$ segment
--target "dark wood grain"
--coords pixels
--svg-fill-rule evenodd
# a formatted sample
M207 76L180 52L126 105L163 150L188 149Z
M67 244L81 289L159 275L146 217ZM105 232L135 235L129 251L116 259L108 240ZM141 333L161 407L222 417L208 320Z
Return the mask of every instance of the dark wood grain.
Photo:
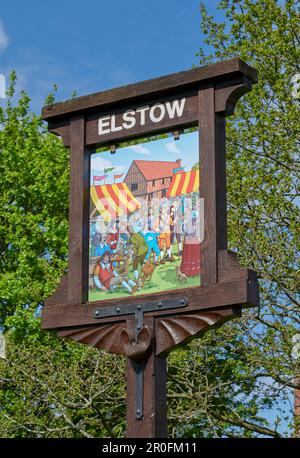
M169 354L172 349L188 342L193 339L198 338L206 332L223 324L227 321L240 316L240 307L236 305L236 309L232 308L219 309L212 311L202 312L196 311L193 313L172 315L160 318L156 318L155 323L156 349L156 354L160 356Z
M229 320L241 316L241 305L236 305L233 307L217 308L206 311L202 311L196 310L189 313L183 312L176 314L172 313L164 316L158 315L151 317L146 317L145 323L149 319L154 320L155 331L152 337L155 349L156 356L165 356L174 348L180 344L184 344L210 330L223 324ZM68 338L100 349L104 349L110 352L128 356L129 354L133 355L133 359L141 359L140 357L136 358L133 354L138 346L140 338L138 338L138 342L131 342L131 351L126 351L123 338L125 333L134 336L134 322L132 316L130 316L119 322L113 321L94 325L74 327L62 329L58 331L58 336ZM151 346L148 337L150 333L146 325L142 328L146 331L147 337L147 342L143 352L145 356Z
M254 296L250 296L249 283L247 278L244 279L205 286L199 288L195 287L189 289L162 293L158 296L158 300L178 298L179 293L188 299L188 306L179 311L175 309L166 310L162 313L161 311L155 312L149 312L149 316L168 315L174 313L187 313L197 310L205 310L211 308L242 304L244 306L256 306L257 302L250 303L250 297L254 299ZM116 320L116 317L96 319L93 316L94 311L101 307L116 305L121 306L125 303L136 304L143 303L145 300L142 296L130 297L127 301L114 300L108 301L104 304L101 302L95 302L83 304L73 304L69 303L45 308L42 313L42 325L43 329L57 329L71 326L112 322ZM150 296L146 296L148 301ZM118 317L117 321L120 321L120 317Z
M128 104L115 107L110 105L106 109L100 108L94 113L86 117L86 137L85 142L87 146L105 145L118 140L124 141L137 137L141 137L159 132L160 133L173 129L196 125L198 121L197 90L187 91L172 93L165 97L156 98L149 101L150 106L158 102L162 103L177 98L187 97L185 112L183 117L171 119L165 118L162 122L155 124L151 124L147 118L146 125L127 130L111 133L101 136L98 135L97 123L100 116L106 116L112 114L116 114L116 125L120 125L120 117L123 112L137 108L137 101ZM215 113L222 113L227 116L234 113L234 109L237 102L241 96L252 88L252 81L245 76L239 75L225 81L218 82L215 86ZM49 131L61 137L65 146L70 146L70 124L68 118L60 120L48 120L48 127Z
M226 140L225 121L224 113L215 113L214 118L215 140L215 152L214 150L215 158L215 189L216 195L215 200L216 206L215 210L216 212L215 216L216 238L217 256L220 250L227 250L227 204L226 181L226 148L225 144ZM218 276L219 274L219 263L218 265Z
M218 113L222 112L226 116L234 114L235 105L242 96L244 94L252 89L252 80L241 74L238 78L227 81L220 82L215 85L215 112Z
M218 282L221 283L231 282L238 279L244 279L246 280L252 278L253 274L256 275L251 269L243 268L240 264L238 260L237 253L229 250L220 250L218 253L218 271L219 273L218 278Z
M54 122L48 121L48 131L58 136L60 136L62 140L65 147L70 147L70 117L69 117L60 122Z
M70 133L71 137L70 148L70 178L69 233L69 256L68 279L68 302L86 302L88 294L88 274L89 218L89 204L90 200L89 191L90 169L90 153L85 146L85 123L83 115L71 119L70 126Z
M216 178L216 151L215 136L216 138L215 125L214 94L214 87L212 86L199 91L199 123L200 157L200 195L204 200L204 239L201 246L201 281L203 285L209 285L217 282L217 238L216 215L217 211Z
M74 327L58 331L58 336L68 338L80 343L86 344L100 349L105 349L110 352L120 354L124 354L123 348L121 344L121 333L125 326L125 321L121 322L116 322L93 326L86 326Z

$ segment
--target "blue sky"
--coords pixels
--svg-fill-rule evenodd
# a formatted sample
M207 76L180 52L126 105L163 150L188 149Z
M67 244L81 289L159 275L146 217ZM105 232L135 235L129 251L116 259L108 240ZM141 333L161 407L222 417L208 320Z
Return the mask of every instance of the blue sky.
M198 160L199 141L198 136L198 132L192 132L180 136L180 140L174 141L172 136L158 140L122 148L117 150L116 154L112 156L109 151L93 154L91 160L91 184L93 181L93 176L102 176L105 168L116 167L109 175L106 184L113 183L113 175L127 172L133 160L161 161L161 160L174 162L178 159L182 159L182 165L186 171L189 171ZM122 179L117 181L123 181L124 176Z
M195 55L199 47L203 42L203 37L200 27L200 0L153 0L149 2L138 0L116 0L109 2L101 0L89 0L82 2L67 0L53 0L49 3L36 0L1 1L0 18L0 73L7 75L13 69L17 71L19 82L18 87L26 90L32 99L32 107L38 113L45 97L51 90L54 83L58 85L58 100L66 100L75 89L79 95L95 92L187 69L198 62ZM216 13L217 0L203 0L211 13Z
M114 0L110 2L99 0L87 0L83 2L72 0L55 0L44 2L40 0L12 1L2 0L0 10L0 73L7 77L12 69L16 70L18 78L18 88L26 90L32 99L32 108L39 114L46 95L50 92L54 84L58 85L58 100L66 100L75 89L79 96L187 69L198 62L195 55L200 46L206 47L200 27L200 0ZM218 0L203 0L210 13L220 18L223 14L216 10ZM149 155L138 154L140 159L148 159ZM181 156L175 153L169 160L175 160ZM272 420L273 412L268 412L267 417ZM0 98L0 105L6 102Z

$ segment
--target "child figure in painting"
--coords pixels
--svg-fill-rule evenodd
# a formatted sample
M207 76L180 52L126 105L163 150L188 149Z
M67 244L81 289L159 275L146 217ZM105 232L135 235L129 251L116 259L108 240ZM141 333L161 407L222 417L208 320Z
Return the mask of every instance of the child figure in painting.
M101 256L100 261L98 261L95 267L93 276L95 285L102 291L111 291L115 290L119 286L121 286L131 294L137 291L137 286L135 282L131 280L126 276L121 275L116 272L113 267L111 261L111 253L108 251Z

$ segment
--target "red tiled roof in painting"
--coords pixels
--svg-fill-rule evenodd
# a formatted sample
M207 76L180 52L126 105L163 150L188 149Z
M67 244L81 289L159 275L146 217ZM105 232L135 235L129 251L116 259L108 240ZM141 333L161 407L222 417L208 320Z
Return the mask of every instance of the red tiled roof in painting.
M173 170L181 166L181 159L177 159L175 162L165 161L156 161L138 160L134 160L134 162L141 172L147 181L154 180L167 177L173 177Z

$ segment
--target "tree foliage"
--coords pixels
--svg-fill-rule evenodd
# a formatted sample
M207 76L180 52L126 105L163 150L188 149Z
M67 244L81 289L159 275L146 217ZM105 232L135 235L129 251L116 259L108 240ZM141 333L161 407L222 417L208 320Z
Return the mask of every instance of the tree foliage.
M125 380L124 361L119 357L61 339L50 333L41 333L39 329L33 329L39 324L36 319L34 325L31 329L35 336L34 340L28 335L22 339L22 346L12 331L7 334L8 348L7 361L0 362L0 425L1 437L27 438L32 437L44 438L51 437L63 438L122 437L125 427Z

